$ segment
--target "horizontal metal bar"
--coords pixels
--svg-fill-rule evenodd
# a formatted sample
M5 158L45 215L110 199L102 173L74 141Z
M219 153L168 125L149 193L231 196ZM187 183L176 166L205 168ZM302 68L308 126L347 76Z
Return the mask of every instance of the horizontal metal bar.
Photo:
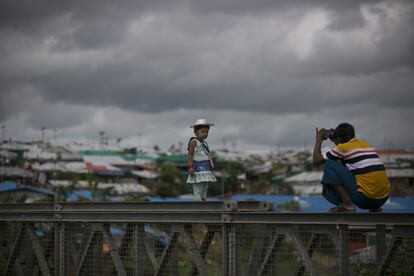
M151 223L167 223L171 224L178 223L196 223L217 224L221 224L222 212L194 211L155 211L151 212L145 211L146 212L126 211L119 211L117 212L63 212L57 215L59 221L73 221L96 222L128 222Z
M54 221L55 219L55 215L53 212L47 211L32 211L34 212L26 211L0 211L0 221Z
M195 202L109 202L90 202L68 203L59 203L54 205L56 209L67 211L78 210L95 210L99 211L105 209L114 211L118 210L157 211L155 210L188 211L192 210L197 211L252 211L256 210L267 211L272 211L272 202L263 201L265 202L257 201L215 201L199 202L193 201Z
M153 212L145 211L92 211L62 211L51 213L53 212L28 212L30 211L22 212L11 211L9 212L0 212L0 221L68 221L91 222L118 222L165 223L197 223L220 224L222 219L222 212L218 211L151 211Z
M0 212L7 211L88 211L160 211L164 210L175 211L272 211L272 202L264 201L218 201L196 202L143 202L78 202L46 203L14 204L0 204Z
M379 224L386 225L414 225L414 213L295 213L297 212L287 213L268 212L242 213L233 212L231 213L223 214L223 223L272 224L336 224L359 225L375 225Z
M13 203L5 204L7 203L3 203L1 204L0 205L0 213L6 211L26 211L30 210L43 211L53 211L54 207L54 203Z
M195 223L216 224L229 223L252 224L319 224L334 225L338 224L357 225L414 225L414 213L308 213L288 213L266 212L229 212L217 211L195 210L190 211L164 210L151 211L147 210L143 211L119 210L115 211L101 210L89 210L67 211L64 209L60 211L18 211L14 210L6 211L0 211L0 221L67 221L120 222L187 223Z

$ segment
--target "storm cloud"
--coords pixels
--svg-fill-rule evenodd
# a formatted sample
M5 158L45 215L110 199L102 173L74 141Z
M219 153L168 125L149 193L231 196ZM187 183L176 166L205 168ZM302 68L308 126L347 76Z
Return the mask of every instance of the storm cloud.
M9 135L18 139L34 139L40 127L59 129L68 137L94 139L101 128L115 136L132 137L139 131L146 133L147 142L174 143L184 140L190 134L187 125L199 117L206 117L218 123L211 141L218 143L223 139L237 140L241 145L300 145L312 143L314 126L333 126L342 121L349 121L357 126L358 133L374 143L381 144L384 139L391 140L398 146L412 146L413 131L411 119L414 115L414 53L414 3L407 1L197 1L186 0L165 1L2 1L0 5L0 90L0 121L7 126Z

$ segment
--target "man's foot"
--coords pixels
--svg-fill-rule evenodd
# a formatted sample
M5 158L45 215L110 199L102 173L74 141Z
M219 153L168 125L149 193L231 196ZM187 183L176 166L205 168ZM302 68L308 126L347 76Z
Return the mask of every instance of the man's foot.
M353 206L339 205L335 207L330 209L329 210L330 213L347 212L356 212L356 208Z
M383 209L380 207L381 208L373 209L369 209L369 212L372 213L377 213L382 212Z

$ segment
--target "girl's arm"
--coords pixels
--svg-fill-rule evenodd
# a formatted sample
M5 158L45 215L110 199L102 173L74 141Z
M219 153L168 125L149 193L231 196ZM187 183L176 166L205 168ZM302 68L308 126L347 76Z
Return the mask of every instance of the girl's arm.
M214 170L215 165L214 164L212 155L211 151L207 150L206 150L209 160L209 162L212 170L213 168ZM207 142L204 141L203 143L205 143L205 144L208 150L208 147L209 149Z
M189 145L188 154L188 165L187 163L189 174L192 175L194 174L194 169L192 167L193 156L194 152L194 148L195 148L197 144L196 140L192 140Z
M212 158L211 153L209 153L209 160L211 168L212 169L214 169L215 166Z

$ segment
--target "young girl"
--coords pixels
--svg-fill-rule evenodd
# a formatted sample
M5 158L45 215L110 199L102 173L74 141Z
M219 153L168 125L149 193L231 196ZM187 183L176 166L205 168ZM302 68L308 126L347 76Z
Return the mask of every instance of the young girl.
M190 138L188 145L188 167L189 175L186 183L192 184L193 188L194 200L199 201L205 201L207 197L208 182L216 182L216 179L212 172L214 168L214 164L212 160L208 146L205 140L208 136L208 133L211 126L215 124L208 123L206 119L199 119L190 127L194 129L195 137Z

